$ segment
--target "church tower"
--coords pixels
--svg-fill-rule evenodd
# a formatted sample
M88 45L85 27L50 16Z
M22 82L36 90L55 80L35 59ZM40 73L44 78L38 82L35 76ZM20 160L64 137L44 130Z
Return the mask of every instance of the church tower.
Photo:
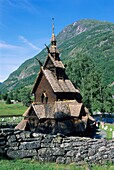
M59 54L59 52L56 43L56 38L54 32L54 23L52 23L52 35L50 48L46 46L47 48L48 54L46 60L44 64L41 68L35 83L32 92L35 97L35 102L41 102L42 104L42 96L45 94L47 98L46 101L48 103L58 101L70 100L74 100L76 99L81 102L81 98L79 92L68 78L68 77L65 72L65 68L64 65L60 59Z

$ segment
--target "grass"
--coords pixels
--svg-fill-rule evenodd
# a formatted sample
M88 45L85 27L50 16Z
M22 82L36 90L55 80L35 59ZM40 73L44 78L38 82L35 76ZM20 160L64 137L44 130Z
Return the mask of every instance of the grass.
M0 169L3 170L29 170L27 169L34 170L89 170L87 169L96 170L112 170L114 169L114 165L113 165L110 163L108 163L104 165L91 165L91 166L87 164L87 163L81 166L79 166L74 163L67 165L63 164L49 163L41 163L37 161L31 160L24 160L26 159L18 160L12 160L0 159Z
M79 168L81 167L76 167L74 164L70 165L64 165L52 163L40 163L36 161L18 160L2 160L0 161L1 169L2 170L26 170L30 169L31 170L64 170L62 169L67 170L73 170L77 169L78 170L84 170L83 166L81 169Z
M112 170L114 169L114 165L113 165L110 163L108 163L104 165L89 165L86 163L82 165L77 165L74 163L68 165L64 164L48 163L43 163L43 162L41 163L37 161L31 160L24 160L26 159L18 160L11 160L1 159L0 162L0 169L3 170L29 170L27 169L34 170L90 170L88 169L93 170L105 170L109 169L107 170Z
M0 101L0 116L4 116L15 115L22 115L25 111L27 108L27 107L22 105L22 103L11 104L7 104L3 101Z
M100 129L105 131L107 135L106 139L108 140L112 139L112 134L114 130L114 124L111 124L105 123L104 127L108 126L106 127L109 127L105 130L103 129L101 125L100 124Z

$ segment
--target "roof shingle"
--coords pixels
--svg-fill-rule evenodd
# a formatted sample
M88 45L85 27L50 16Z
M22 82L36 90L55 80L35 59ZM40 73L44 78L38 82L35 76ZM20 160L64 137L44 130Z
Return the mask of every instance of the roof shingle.
M54 76L50 70L45 70L47 69L44 70L43 68L43 72L45 76L52 88L54 92L78 92L78 93L80 92L76 89L75 88L69 79L62 80L62 79L57 80L55 76L54 78Z

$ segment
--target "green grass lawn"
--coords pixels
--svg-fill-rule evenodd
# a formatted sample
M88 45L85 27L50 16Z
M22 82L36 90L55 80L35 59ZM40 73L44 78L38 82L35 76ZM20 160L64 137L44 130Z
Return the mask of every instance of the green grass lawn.
M27 108L27 107L22 105L22 103L11 104L7 104L3 101L0 101L0 116L15 115L22 115L24 113Z
M105 125L103 126L107 127L105 126L109 127L105 130L103 129L101 125L100 124L100 129L105 131L107 135L106 139L108 139L108 140L112 139L112 134L114 130L114 124L111 124L105 123Z
M114 165L107 163L109 164L101 165L93 165L89 166L89 165L85 163L84 165L80 166L79 166L74 163L67 165L63 164L49 163L40 163L36 161L32 160L12 160L0 159L0 169L3 170L89 170L87 169L96 170L114 170Z

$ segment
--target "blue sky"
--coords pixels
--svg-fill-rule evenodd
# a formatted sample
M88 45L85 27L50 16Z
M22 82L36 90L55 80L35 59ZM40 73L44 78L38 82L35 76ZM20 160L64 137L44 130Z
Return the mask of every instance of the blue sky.
M104 21L114 22L114 0L0 0L0 82L2 82L14 71L26 60L32 57L40 52L44 47L45 42L49 45L52 31L52 18L55 17L55 33L56 35L66 26L78 20L84 19L86 18L90 19L94 19Z

